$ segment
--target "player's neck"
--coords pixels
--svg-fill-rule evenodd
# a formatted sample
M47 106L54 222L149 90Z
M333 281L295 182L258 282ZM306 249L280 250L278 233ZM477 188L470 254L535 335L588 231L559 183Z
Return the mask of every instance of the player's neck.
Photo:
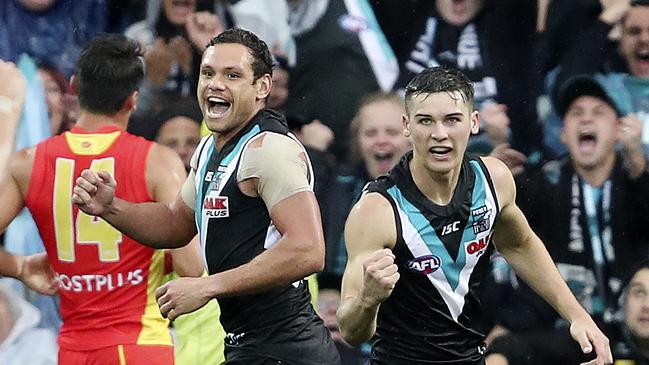
M93 132L107 125L115 125L122 129L126 130L126 128L128 123L129 113L119 112L113 115L96 114L82 109L79 117L76 123L77 126L89 132Z
M217 151L221 151L223 147L252 122L252 121L264 107L264 104L260 103L256 107L253 111L247 118L245 121L238 124L233 128L225 131L217 132L212 132L216 139L215 147Z
M447 173L439 173L428 170L422 165L411 161L410 166L413 179L419 190L429 199L436 204L443 206L449 204L453 197L454 192L458 182L461 165L458 166Z
M601 187L611 175L615 164L616 158L615 153L612 153L610 158L608 158L600 164L590 167L578 166L576 163L574 166L575 170L581 178L587 182L590 186L595 187Z

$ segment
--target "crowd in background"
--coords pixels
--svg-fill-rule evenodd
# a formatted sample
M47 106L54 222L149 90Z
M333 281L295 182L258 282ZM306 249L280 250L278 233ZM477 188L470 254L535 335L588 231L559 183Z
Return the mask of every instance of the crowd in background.
M65 132L73 126L79 105L68 83L81 48L91 37L104 32L123 33L143 44L147 72L128 131L171 147L180 155L187 169L196 144L206 132L195 98L199 64L204 47L218 32L235 26L251 30L267 42L274 54L273 88L266 106L284 113L290 128L306 147L316 172L315 192L321 208L326 244L326 267L319 275L318 312L334 335L345 364L363 364L367 359L369 346L351 347L337 333L335 311L340 300L340 281L346 262L343 228L348 213L366 183L388 172L410 148L410 140L402 134L403 89L410 78L428 66L444 65L461 69L475 84L475 108L480 112L481 133L470 138L469 151L501 158L516 176L519 194L516 201L548 249L571 289L611 340L615 357L649 365L649 270L643 260L649 257L649 233L642 228L649 211L649 183L645 156L649 151L649 0L288 0L282 1L242 0L8 0L0 2L0 59L17 63L27 82L23 114L13 143L4 139L0 150L30 146L49 136ZM484 329L490 349L489 364L565 364L567 358L578 358L579 347L566 337L566 323L517 278L497 252L491 259L491 282L485 298L492 326ZM54 363L56 347L53 338L60 326L56 298L38 295L15 283L0 287L0 364L34 352L29 345L38 341L43 363ZM26 210L5 233L5 248L23 255L44 250ZM615 114L600 112L574 114L558 98L580 81L585 95L605 100Z

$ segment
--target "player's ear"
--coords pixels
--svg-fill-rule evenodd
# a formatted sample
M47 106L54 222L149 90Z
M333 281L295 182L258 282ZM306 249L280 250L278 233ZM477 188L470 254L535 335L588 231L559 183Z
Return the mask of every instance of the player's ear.
M470 116L471 130L471 134L476 135L479 131L480 124L479 121L479 115L478 111L473 111Z
M138 91L134 91L125 101L122 108L123 110L127 110L131 112L135 110L136 108L138 95L139 95Z
M402 118L403 132L404 136L408 137L411 135L409 119L407 115L406 114L402 114Z
M74 95L78 95L78 91L77 80L76 75L72 75L69 82L70 84L70 93Z
M266 99L269 95L271 91L272 87L272 79L270 75L269 74L265 74L255 81L257 88L257 98L260 99Z

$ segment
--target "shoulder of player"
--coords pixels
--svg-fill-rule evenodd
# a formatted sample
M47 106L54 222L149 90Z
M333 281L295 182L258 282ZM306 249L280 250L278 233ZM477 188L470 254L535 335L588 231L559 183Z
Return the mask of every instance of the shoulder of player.
M377 210L387 210L391 211L392 207L389 201L385 196L378 192L365 192L361 197L354 207L356 209L363 213L371 213Z
M263 148L264 154L260 157L265 158L271 158L282 154L287 149L294 149L296 148L303 149L299 142L285 134L270 132L263 132L258 135L253 137L246 147L246 150L257 148Z
M352 207L346 224L351 230L360 229L365 233L369 233L373 237L390 235L394 229L395 225L394 215L392 207L386 197L376 192L372 192L364 194L358 202Z
M167 178L177 178L183 181L186 175L183 163L177 153L170 148L157 143L153 143L147 156L146 171L147 180L149 184L155 184Z
M396 223L391 205L387 198L376 192L371 192L363 195L351 210L345 225L345 240L350 257L361 252L368 252L387 247L392 248L396 242Z
M286 135L272 132L266 132L254 137L247 145L243 153L240 170L245 176L251 167L255 171L252 175L263 174L263 175L270 174L274 176L280 176L285 169L291 167L296 161L300 160L305 163L308 158L304 149L299 142Z
M498 158L486 156L481 158L488 171L501 204L509 202L515 199L515 184L513 176L506 164Z
M488 171L491 178L495 185L506 184L511 181L513 182L513 177L509 169L504 162L497 158L493 157L486 156L481 158Z
M20 150L14 153L11 158L9 168L12 175L17 182L21 185L25 184L25 186L27 185L33 168L36 152L36 147L31 147L24 149Z
M149 162L166 162L164 161L173 162L180 161L180 158L176 152L170 148L166 146L154 142L151 146L148 157Z

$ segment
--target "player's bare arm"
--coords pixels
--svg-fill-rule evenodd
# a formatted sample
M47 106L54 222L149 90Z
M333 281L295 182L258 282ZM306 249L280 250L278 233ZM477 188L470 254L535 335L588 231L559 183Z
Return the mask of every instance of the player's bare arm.
M314 194L309 191L304 191L287 198L275 205L271 211L271 219L283 237L272 246L254 259L250 263L211 277L212 284L212 297L250 294L283 286L304 278L313 273L321 271L324 265L324 240L321 223L320 211Z
M391 250L396 242L396 226L394 214L389 202L384 197L377 193L370 193L363 196L360 200L352 209L345 225L345 238L348 255L348 262L343 276L341 296L341 304L337 312L337 316L342 336L349 343L353 345L359 344L370 339L374 335L376 328L376 322L379 306L391 293L399 278L398 267L394 262L395 258Z
M147 185L150 194L154 201L167 204L171 204L179 194L187 177L183 163L177 153L168 147L155 143L152 147L147 160L146 173ZM174 272L183 277L200 277L204 271L204 265L200 254L197 236L195 236L185 247L170 250ZM166 166L162 170L160 166Z
M0 183L0 198L3 203L4 209L0 210L0 231L4 231L9 224L18 214L25 205L24 198L29 182L33 160L34 148L16 152L9 161L9 173L3 174ZM47 254L41 253L27 256L15 255L0 249L0 275L12 277L22 281L28 286L39 293L50 295L56 293L56 285L54 281L54 274L47 259Z
M194 212L192 208L188 207L177 189L174 200L170 202L131 203L115 197L115 190L116 182L113 176L103 170L97 173L90 170L84 170L79 177L73 190L72 201L85 213L101 217L116 228L139 242L154 248L177 248L186 245L197 233L193 220ZM152 169L165 170L158 173L162 175L158 183L154 185L151 191L153 197L168 194L168 182L184 174L177 171L183 166L179 159L175 156L176 163L172 164L174 172L169 173L166 167L162 169L169 160L175 160L170 154L174 152L158 146L152 148L147 161L147 180L154 178L151 174L156 174Z
M9 160L14 150L16 134L18 127L22 110L27 87L25 79L21 72L14 63L0 60L0 77L3 81L0 85L0 124L3 128L0 128L0 174L5 174Z
M181 248L171 250L172 263L173 271L181 277L201 277L205 271L205 267L200 250L199 237L197 234L187 245Z
M612 357L607 337L597 327L591 318L578 302L559 273L544 245L530 227L524 215L515 202L516 190L513 178L506 166L499 160L486 157L484 161L492 177L501 209L496 225L494 236L494 244L512 266L516 273L553 307L560 315L571 323L571 335L580 345L584 353L590 353L594 348L598 358L586 364L612 364Z

